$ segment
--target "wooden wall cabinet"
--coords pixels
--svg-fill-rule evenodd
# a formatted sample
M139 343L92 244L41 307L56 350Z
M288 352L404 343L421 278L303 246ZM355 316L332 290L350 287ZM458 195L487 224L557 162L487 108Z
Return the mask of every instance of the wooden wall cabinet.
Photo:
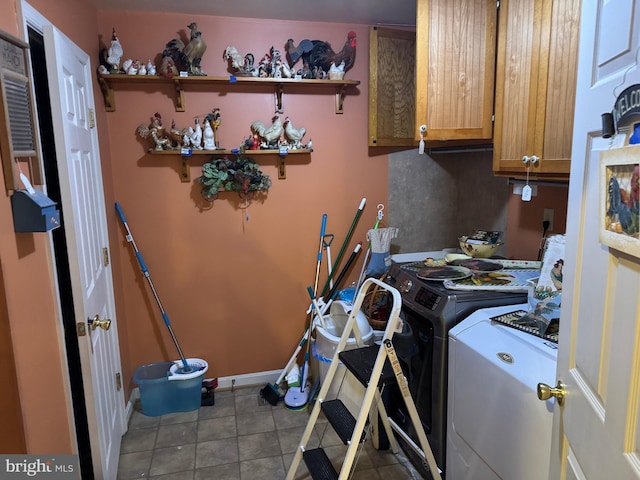
M523 161L523 157L538 157L538 162L530 167L530 175L536 178L565 180L569 177L575 96L580 0L501 0L497 58L494 151L493 171L497 175L524 177L527 173L527 166Z
M403 30L374 26L369 29L370 51L369 74L369 146L412 146L416 145L414 132L415 120L415 59L416 45L415 32L411 30Z
M416 39L416 98L415 139L420 140L419 129L422 124L427 126L425 141L466 140L490 142L492 137L492 121L494 98L495 56L497 11L496 0L417 0Z

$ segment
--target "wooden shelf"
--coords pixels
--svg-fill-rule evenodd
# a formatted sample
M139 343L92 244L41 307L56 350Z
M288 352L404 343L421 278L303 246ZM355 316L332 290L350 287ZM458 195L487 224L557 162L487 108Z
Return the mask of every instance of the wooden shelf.
M123 86L134 87L138 85L173 85L176 91L175 107L176 111L181 112L185 111L184 93L185 89L198 86L230 86L234 88L245 88L250 89L259 86L273 87L276 95L276 111L282 111L282 99L285 88L291 91L313 88L335 89L336 114L343 114L343 103L347 93L347 89L356 87L361 82L354 80L304 80L248 77L223 76L195 76L167 78L159 76L116 74L99 74L98 81L103 94L106 111L110 112L115 111L115 101L114 90Z
M180 178L183 183L191 181L189 164L189 160L192 156L207 155L211 156L218 155L243 155L247 157L251 157L255 155L278 155L278 179L286 179L286 165L285 158L290 155L309 155L312 151L306 149L296 150L292 150L282 153L278 150L249 150L242 153L238 151L224 150L192 150L191 155L183 155L180 150L166 150L158 151L152 150L147 153L154 155L168 155L181 157L181 167Z

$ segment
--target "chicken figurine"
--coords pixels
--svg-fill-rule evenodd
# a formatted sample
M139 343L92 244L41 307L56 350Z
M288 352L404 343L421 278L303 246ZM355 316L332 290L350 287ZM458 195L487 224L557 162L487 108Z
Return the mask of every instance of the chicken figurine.
M341 65L336 66L336 64L332 62L328 72L328 76L330 80L342 80L344 77L345 72L344 70L345 66L345 62L344 61L339 64Z
M258 120L252 123L251 128L251 132L255 135L257 135L262 142L260 146L265 149L277 148L278 142L284 130L279 114L276 113L272 120L272 125L267 127L263 122Z
M284 135L288 142L290 149L302 149L301 141L304 136L306 132L305 128L296 129L291 121L290 117L286 117L284 123Z
M110 45L108 48L102 50L101 54L102 64L107 69L107 73L120 73L120 62L123 55L123 48L119 41L118 37L114 28L112 32L112 37Z
M309 67L312 71L316 67L321 68L324 72L328 72L333 62L337 67L344 61L344 71L345 73L352 68L355 62L356 54L356 36L355 32L351 31L347 34L347 39L342 49L336 53L328 42L316 40L303 40L296 46L293 39L289 39L286 44L286 49L291 68L301 58Z
M207 48L206 43L202 37L202 33L198 30L197 23L193 22L187 26L191 30L189 42L185 45L180 38L174 38L168 42L162 56L164 57L171 57L178 71L186 71L189 76L206 76L201 67L201 60Z

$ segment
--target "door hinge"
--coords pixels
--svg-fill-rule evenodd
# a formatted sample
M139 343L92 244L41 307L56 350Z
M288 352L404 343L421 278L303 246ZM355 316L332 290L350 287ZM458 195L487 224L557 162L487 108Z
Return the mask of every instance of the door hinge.
M76 325L77 336L79 337L86 336L86 326L84 322L78 322Z
M93 109L91 108L88 109L89 124L89 128L95 128L95 114Z
M106 267L109 265L109 256L108 249L107 247L103 247L103 266Z
M122 387L121 374L120 372L119 372L115 374L115 383L117 391L120 391Z

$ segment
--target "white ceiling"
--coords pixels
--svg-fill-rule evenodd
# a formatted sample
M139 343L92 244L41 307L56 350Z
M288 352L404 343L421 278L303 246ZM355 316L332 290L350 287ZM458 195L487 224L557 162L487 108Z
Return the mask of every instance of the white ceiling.
M92 0L99 10L109 10L150 11L174 12L195 15L207 15L254 18L268 18L285 20L316 21L338 23L350 23L372 25L415 25L416 0L217 0Z

